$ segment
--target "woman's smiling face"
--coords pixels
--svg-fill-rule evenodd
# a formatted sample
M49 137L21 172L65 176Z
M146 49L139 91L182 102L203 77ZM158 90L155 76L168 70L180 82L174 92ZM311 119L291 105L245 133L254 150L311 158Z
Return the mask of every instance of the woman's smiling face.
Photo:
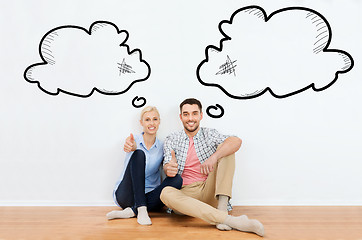
M144 113L140 122L143 127L143 130L145 134L154 135L157 133L160 123L160 119L159 114L155 111L149 111Z

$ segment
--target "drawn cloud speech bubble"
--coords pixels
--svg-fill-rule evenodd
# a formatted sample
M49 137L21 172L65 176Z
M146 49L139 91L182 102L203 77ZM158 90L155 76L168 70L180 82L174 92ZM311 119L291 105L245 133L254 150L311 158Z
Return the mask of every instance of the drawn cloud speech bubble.
M220 22L219 29L224 37L220 42L220 47L208 46L205 51L206 58L198 65L197 72L198 79L203 85L218 87L228 96L235 99L250 99L260 96L268 91L276 98L288 97L311 88L316 91L322 91L331 86L338 79L338 74L347 72L353 68L353 59L348 53L341 50L328 49L332 35L330 25L324 17L314 10L298 7L285 8L274 12L268 16L263 9L257 6L249 6L238 10L232 14L231 18Z
M82 97L89 97L95 91L108 95L115 95L124 93L129 90L134 83L146 80L150 75L150 67L148 63L142 59L142 52L138 49L130 51L129 46L125 44L128 38L128 33L125 29L120 31L114 23L103 21L93 22L88 32L88 30L78 26L62 26L51 30L45 34L40 43L39 48L39 53L43 62L34 64L28 67L24 73L24 78L29 82L36 83L41 90L50 95L57 95L61 92L75 96Z

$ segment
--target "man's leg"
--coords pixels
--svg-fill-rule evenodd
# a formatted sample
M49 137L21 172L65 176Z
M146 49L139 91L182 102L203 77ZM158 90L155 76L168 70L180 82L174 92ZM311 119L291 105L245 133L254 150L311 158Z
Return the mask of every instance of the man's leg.
M165 187L161 193L161 199L164 204L170 208L180 213L194 217L199 218L211 224L215 224L224 222L227 216L227 212L221 211L203 202L185 194L182 190L179 190L172 187Z
M230 155L223 158L219 159L213 171L209 175L205 182L205 185L203 189L204 192L202 201L204 201L216 206L217 206L218 196L226 196L231 199L232 191L232 187L235 168L235 153Z
M249 232L253 232L263 237L264 232L264 228L262 224L258 221L253 219L248 219L245 215L236 217L232 216L229 216L227 212L219 210L201 201L187 195L181 190L176 189L172 187L167 186L162 190L161 194L161 198L162 202L164 202L166 206L186 215L194 217L199 218L211 224L223 224L231 227L241 231Z
M205 202L217 208L222 211L228 212L227 207L230 198L232 193L232 186L235 167L235 154L233 154L220 159L219 159L215 167L213 172L210 173L207 179L204 184L202 191L203 192L201 201ZM220 230L232 230L229 226L222 224L217 224L217 228Z
M161 210L164 205L160 198L161 192L166 186L170 186L179 189L182 187L182 181L183 183L182 177L178 174L174 177L166 177L164 181L157 187L152 191L146 194L147 205L147 209L150 211L157 211Z

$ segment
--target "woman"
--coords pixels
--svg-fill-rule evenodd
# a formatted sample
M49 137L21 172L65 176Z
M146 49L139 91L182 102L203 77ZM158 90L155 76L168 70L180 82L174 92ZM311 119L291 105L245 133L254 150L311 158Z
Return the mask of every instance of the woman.
M151 225L152 223L147 211L159 211L164 205L160 199L160 195L163 188L167 186L171 186L180 189L182 185L182 179L179 174L174 177L167 177L161 184L161 175L160 168L163 158L163 144L156 136L157 131L160 123L160 116L156 107L149 106L142 109L140 123L143 128L143 133L134 137L132 133L127 138L124 147L124 151L128 153L125 159L123 172L115 187L113 196L115 201L123 210L110 211L107 215L108 219L123 218L129 218L137 216L137 222L142 225Z

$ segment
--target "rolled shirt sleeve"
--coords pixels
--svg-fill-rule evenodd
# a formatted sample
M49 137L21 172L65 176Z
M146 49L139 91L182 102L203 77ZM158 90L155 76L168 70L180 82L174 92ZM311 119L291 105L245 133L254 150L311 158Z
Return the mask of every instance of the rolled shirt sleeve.
M164 147L163 145L164 154L163 165L164 165L170 162L172 157L171 152L173 150L172 145L173 140L172 139L172 135L168 135L164 141Z

